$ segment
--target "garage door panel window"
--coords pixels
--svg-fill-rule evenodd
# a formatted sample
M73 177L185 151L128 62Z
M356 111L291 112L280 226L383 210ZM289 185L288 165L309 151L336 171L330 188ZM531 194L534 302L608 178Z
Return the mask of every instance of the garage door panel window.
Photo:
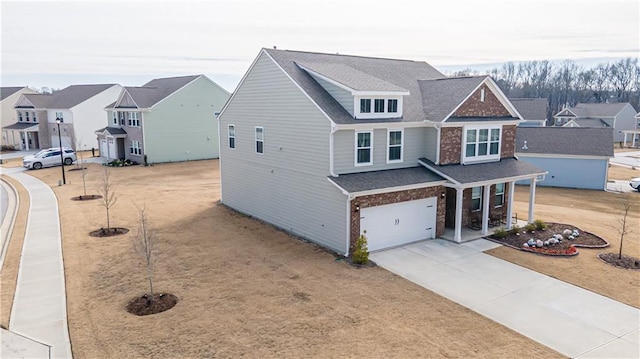
M355 152L356 161L355 166L372 165L372 148L373 134L370 130L366 132L356 132L356 154Z

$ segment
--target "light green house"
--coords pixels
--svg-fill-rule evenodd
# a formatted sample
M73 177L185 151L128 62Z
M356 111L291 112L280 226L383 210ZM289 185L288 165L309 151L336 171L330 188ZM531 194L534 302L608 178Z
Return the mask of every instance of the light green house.
M228 92L204 75L189 76L155 79L140 87L124 87L116 101L104 109L108 112L108 126L95 131L99 143L100 155L107 161L118 159L126 159L139 163L157 163L218 158L219 154L217 121L216 116L230 96Z

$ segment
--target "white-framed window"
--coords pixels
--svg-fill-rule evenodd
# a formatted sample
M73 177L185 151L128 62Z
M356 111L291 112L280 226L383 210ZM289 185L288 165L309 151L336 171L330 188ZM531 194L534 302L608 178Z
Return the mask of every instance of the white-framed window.
M370 113L371 111L371 99L360 99L360 113Z
M235 149L235 125L230 124L229 126L228 124L228 145L230 149Z
M504 203L505 195L505 183L499 183L495 185L495 201L494 206L497 207L502 207Z
M255 127L255 139L256 147L255 149L257 154L264 154L264 131L263 127Z
M118 116L120 123L121 126L124 126L126 122L125 116L125 112L118 111Z
M113 125L118 125L118 113L117 111L113 111L112 116L112 121Z
M64 122L64 119L63 112L56 112L55 115L56 119L58 119L61 121L59 122Z
M374 99L374 112L377 113L384 113L385 111L385 100L383 99Z
M32 112L32 118L33 122L37 122L36 113L37 112Z
M25 111L25 114L26 122L29 122L30 120L30 115L29 111Z
M127 112L127 114L128 126L133 127L140 127L140 121L137 112Z
M500 147L501 127L496 127L485 126L481 127L465 127L464 154L464 162L470 162L500 159Z
M398 100L396 99L389 99L387 103L387 112L390 113L397 113L398 111Z
M480 101L483 102L485 101L485 90L483 87L480 92Z
M130 141L130 154L139 156L142 155L142 150L140 144L140 142L135 140L131 140L133 141Z
M387 142L388 146L387 153L387 163L402 162L403 160L403 130L388 130Z
M361 132L356 132L355 137L356 144L355 149L355 166L372 165L372 155L373 131L363 131Z
M18 111L18 114L19 122L23 122L23 113L20 111Z
M482 198L482 188L483 187L479 186L477 187L473 187L472 189L471 204L471 210L472 212L476 212L481 210Z

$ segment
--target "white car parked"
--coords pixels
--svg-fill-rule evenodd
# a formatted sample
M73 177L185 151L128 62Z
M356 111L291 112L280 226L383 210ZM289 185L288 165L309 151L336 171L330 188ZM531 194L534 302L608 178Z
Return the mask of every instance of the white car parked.
M57 166L61 164L60 151L60 147L50 148L42 150L33 155L23 157L23 167L30 169L40 169L44 167ZM74 151L69 148L63 147L63 159L64 165L71 165L77 159Z
M629 183L631 187L640 192L640 177L636 178L631 179Z

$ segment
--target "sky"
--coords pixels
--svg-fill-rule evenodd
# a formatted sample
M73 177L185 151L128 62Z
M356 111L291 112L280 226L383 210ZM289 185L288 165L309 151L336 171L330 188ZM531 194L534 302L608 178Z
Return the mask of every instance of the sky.
M139 86L154 78L198 74L204 74L232 92L262 47L272 48L408 59L427 62L442 71L477 64L495 64L510 61L638 57L640 52L640 0L550 0L546 1L504 0L411 0L328 0L130 1L0 1L0 86L23 86L59 88L82 83L118 83L128 86Z

